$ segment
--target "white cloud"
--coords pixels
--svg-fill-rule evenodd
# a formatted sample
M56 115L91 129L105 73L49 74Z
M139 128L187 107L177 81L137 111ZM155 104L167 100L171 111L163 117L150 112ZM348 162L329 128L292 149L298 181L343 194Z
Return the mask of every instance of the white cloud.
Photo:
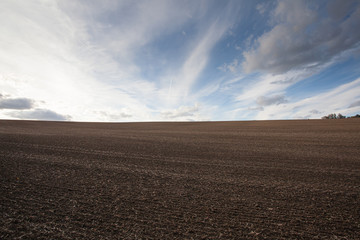
M170 82L169 86L170 86L168 97L168 102L174 104L180 102L186 101L193 85L198 79L200 75L205 68L208 62L210 53L215 44L225 36L233 23L233 19L234 15L231 12L236 10L232 4L228 4L220 15L222 18L211 19L204 25L202 30L196 40L194 45L180 69L180 71L174 71L169 75L162 78ZM235 71L235 66L230 66L231 69Z
M47 109L35 109L33 110L15 111L8 114L9 116L20 119L33 120L45 120L58 121L71 120L71 117L67 115L63 115Z
M0 95L0 110L3 109L29 109L33 108L34 104L34 101L30 99L26 98L12 98L4 97L1 93Z
M267 96L283 94L288 87L314 74L321 70L319 69L315 71L303 71L297 70L286 72L287 73L277 75L267 74L256 75L254 78L249 80L245 83L241 83L241 88L236 97L236 101L243 102L247 102L250 104L258 98L262 96Z
M264 107L263 106L259 106L257 107L248 107L247 111L248 110L253 111L263 111L264 109Z
M358 107L360 106L360 100L356 101L350 104L349 107L349 108Z
M16 98L24 98L34 99L43 109L55 109L80 121L91 120L95 121L104 117L103 115L94 116L94 109L109 109L113 118L116 114L116 109L127 107L132 109L131 119L151 119L150 113L152 110L147 105L161 105L166 94L153 82L142 79L139 75L139 67L132 61L137 49L166 31L174 31L191 17L192 8L181 7L177 2L151 2L145 1L134 5L129 2L107 1L100 4L96 1L83 3L78 1L26 1L28 2L3 0L0 7L3 11L0 17L0 46L2 50L0 57L0 88ZM110 22L99 20L112 13L114 9L127 13L127 17L113 21L117 26L109 26ZM136 15L129 14L128 10Z
M52 1L25 1L9 1L3 0L1 6L3 14L0 15L0 20L2 27L0 30L0 44L2 51L0 58L0 78L4 80L0 84L1 88L15 98L24 97L32 99L40 104L42 108L55 109L72 115L76 111L81 112L81 109L74 107L79 103L86 104L91 101L91 89L95 83L93 78L89 74L86 64L75 54L78 45L78 40L81 40L82 31L75 26L67 16L57 8L56 2Z
M272 21L276 24L270 31L264 34L256 40L256 43L251 50L243 53L244 57L243 67L246 72L259 71L264 71L279 74L294 69L306 68L321 65L326 63L336 56L346 51L359 47L360 39L360 32L353 30L360 28L360 4L345 4L341 9L341 14L336 12L330 15L340 15L349 14L349 18L329 17L320 16L315 10L310 7L311 3L304 1L299 1L283 0L278 2L278 5L274 12ZM343 1L337 1L335 5L342 4Z
M198 120L199 114L199 108L198 104L193 105L195 106L180 106L179 108L170 110L162 111L161 113L161 117L162 119L175 120Z
M266 9L266 5L263 3L264 4L260 4L256 5L256 10L262 15L265 13Z
M358 26L359 20L355 1L340 7L338 1L328 5L329 18L324 18L300 1L280 1L272 16L273 29L258 38L251 35L241 40L245 58L243 63L239 62L239 56L233 56L218 69L234 74L216 73L224 75L207 80L202 75L212 61L212 51L229 33L235 36L234 23L238 21L240 4L236 1L229 1L221 4L217 1L132 1L128 0L80 1L35 0L31 1L3 0L0 5L0 47L2 51L0 57L0 88L5 97L0 98L0 117L31 117L65 119L80 121L132 121L155 120L199 120L222 116L221 101L235 101L235 112L251 110L245 116L251 116L259 111L265 118L269 116L269 108L281 112L293 103L286 91L288 87L324 69L344 53L351 53L359 38L359 32L351 30ZM173 44L168 48L176 48L175 61L153 55L166 38L175 37L181 40L180 46ZM254 74L246 76L239 72L241 64L248 71L267 71L267 74ZM349 101L352 111L357 109L356 98ZM156 68L155 73L147 75L147 69ZM258 7L264 18L269 13ZM308 35L297 37L305 28ZM321 110L318 106L305 111ZM314 47L308 47L310 41L316 43ZM215 99L206 98L210 95L219 97ZM228 75L232 75L233 79L227 80ZM239 47L232 41L231 46ZM336 31L331 30L332 23ZM202 84L200 89L194 88ZM158 62L164 65L157 66Z
M124 11L125 16L122 16L121 21L115 21L113 26L107 26L106 21L98 23L98 21L90 21L86 16L87 28L93 28L92 23L97 23L96 28L104 28L107 32L101 37L96 36L93 44L107 47L101 53L100 63L107 62L109 67L103 69L103 65L97 66L103 78L110 79L109 85L117 89L108 94L109 101L119 92L127 106L133 109L132 119L158 119L150 112L157 112L165 108L176 108L193 102L195 97L190 94L192 87L197 80L208 63L209 53L215 45L227 32L232 23L233 14L226 14L235 9L229 4L225 6L220 18L214 18L206 15L208 4L190 1L183 4L176 1L157 1L153 2L141 1L137 4L122 4L115 7L117 13ZM195 23L199 30L195 35L187 36L188 40L186 49L179 64L167 66L167 70L159 77L157 82L151 79L142 79L140 72L140 67L135 63L134 58L138 52L160 36L170 34L174 32L184 32L183 25L190 21L194 21L194 18L198 18ZM96 58L89 56L95 62ZM112 59L115 54L116 62ZM76 9L79 4L75 4Z
M327 6L328 13L331 18L337 21L342 20L348 13L350 9L356 5L357 1L358 0L349 0L345 1L339 0L332 0L334 1L329 1L329 3Z
M224 72L226 72L231 71L229 72L234 73L236 72L238 68L239 62L237 59L234 59L231 63L227 64L228 63L225 63L219 67L217 68L220 70Z
M256 102L258 105L263 107L264 106L275 105L273 104L277 105L288 102L285 98L285 96L281 95L275 95L271 96L261 96L256 99Z
M60 1L60 7L69 14L71 18L80 24L88 32L88 39L92 46L97 47L111 59L116 60L116 64L111 67L117 72L122 72L125 77L129 77L141 70L134 63L134 59L141 50L149 43L161 36L181 31L184 24L192 19L192 15L197 15L199 10L199 4L191 2L165 1L161 0L147 1L140 0L135 3L127 0L123 1L106 1L105 3L96 1Z
M128 109L121 109L116 111L110 110L106 111L104 110L94 111L93 113L97 116L98 116L99 121L114 122L116 122L127 121L127 120L132 118L133 116L130 110Z
M355 99L357 99L360 91L360 77L352 82L341 85L327 92L315 95L311 97L307 98L294 102L289 102L284 104L278 105L273 105L265 107L263 111L259 112L254 119L265 119L306 118L321 118L325 114L336 112L337 113L341 113L344 115L352 115L360 111L360 106L354 106L353 108L349 108L349 102L351 102Z
M186 96L192 85L197 79L200 73L202 72L206 65L209 57L209 53L218 40L219 41L229 26L225 23L219 23L215 22L208 30L198 43L195 48L191 53L184 64L180 75L181 77L176 80L175 84L175 88L180 91Z

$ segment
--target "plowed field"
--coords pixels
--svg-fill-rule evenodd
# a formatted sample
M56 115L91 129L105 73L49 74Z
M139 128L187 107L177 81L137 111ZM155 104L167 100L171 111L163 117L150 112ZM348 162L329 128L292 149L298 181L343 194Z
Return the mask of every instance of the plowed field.
M360 233L360 119L341 119L337 120L268 121L180 123L86 123L19 121L0 121L0 239L319 239L359 239Z

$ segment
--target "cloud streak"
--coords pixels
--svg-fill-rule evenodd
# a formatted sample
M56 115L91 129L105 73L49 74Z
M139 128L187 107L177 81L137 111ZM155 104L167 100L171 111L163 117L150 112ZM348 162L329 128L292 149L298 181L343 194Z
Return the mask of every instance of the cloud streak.
M360 106L360 100L355 102L354 102L351 104L350 104L349 108L358 107Z

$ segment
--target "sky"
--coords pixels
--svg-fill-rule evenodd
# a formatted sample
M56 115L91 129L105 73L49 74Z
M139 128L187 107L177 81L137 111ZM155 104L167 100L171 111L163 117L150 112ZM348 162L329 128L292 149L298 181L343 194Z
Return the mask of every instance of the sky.
M0 0L0 119L9 119L125 122L140 121L217 121L240 120L301 119L320 118L331 113L339 113L348 116L360 113L360 0L296 0L263 1L257 0L172 0L26 0Z

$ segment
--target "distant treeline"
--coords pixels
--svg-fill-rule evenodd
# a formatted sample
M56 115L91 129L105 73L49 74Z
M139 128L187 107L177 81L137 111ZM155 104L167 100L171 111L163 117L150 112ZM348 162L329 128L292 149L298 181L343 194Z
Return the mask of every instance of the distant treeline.
M328 116L323 116L322 119L337 119L352 118L360 118L360 115L358 114L357 114L353 116L348 116L348 117L343 115L339 113L340 114L331 113L333 114L326 115Z

